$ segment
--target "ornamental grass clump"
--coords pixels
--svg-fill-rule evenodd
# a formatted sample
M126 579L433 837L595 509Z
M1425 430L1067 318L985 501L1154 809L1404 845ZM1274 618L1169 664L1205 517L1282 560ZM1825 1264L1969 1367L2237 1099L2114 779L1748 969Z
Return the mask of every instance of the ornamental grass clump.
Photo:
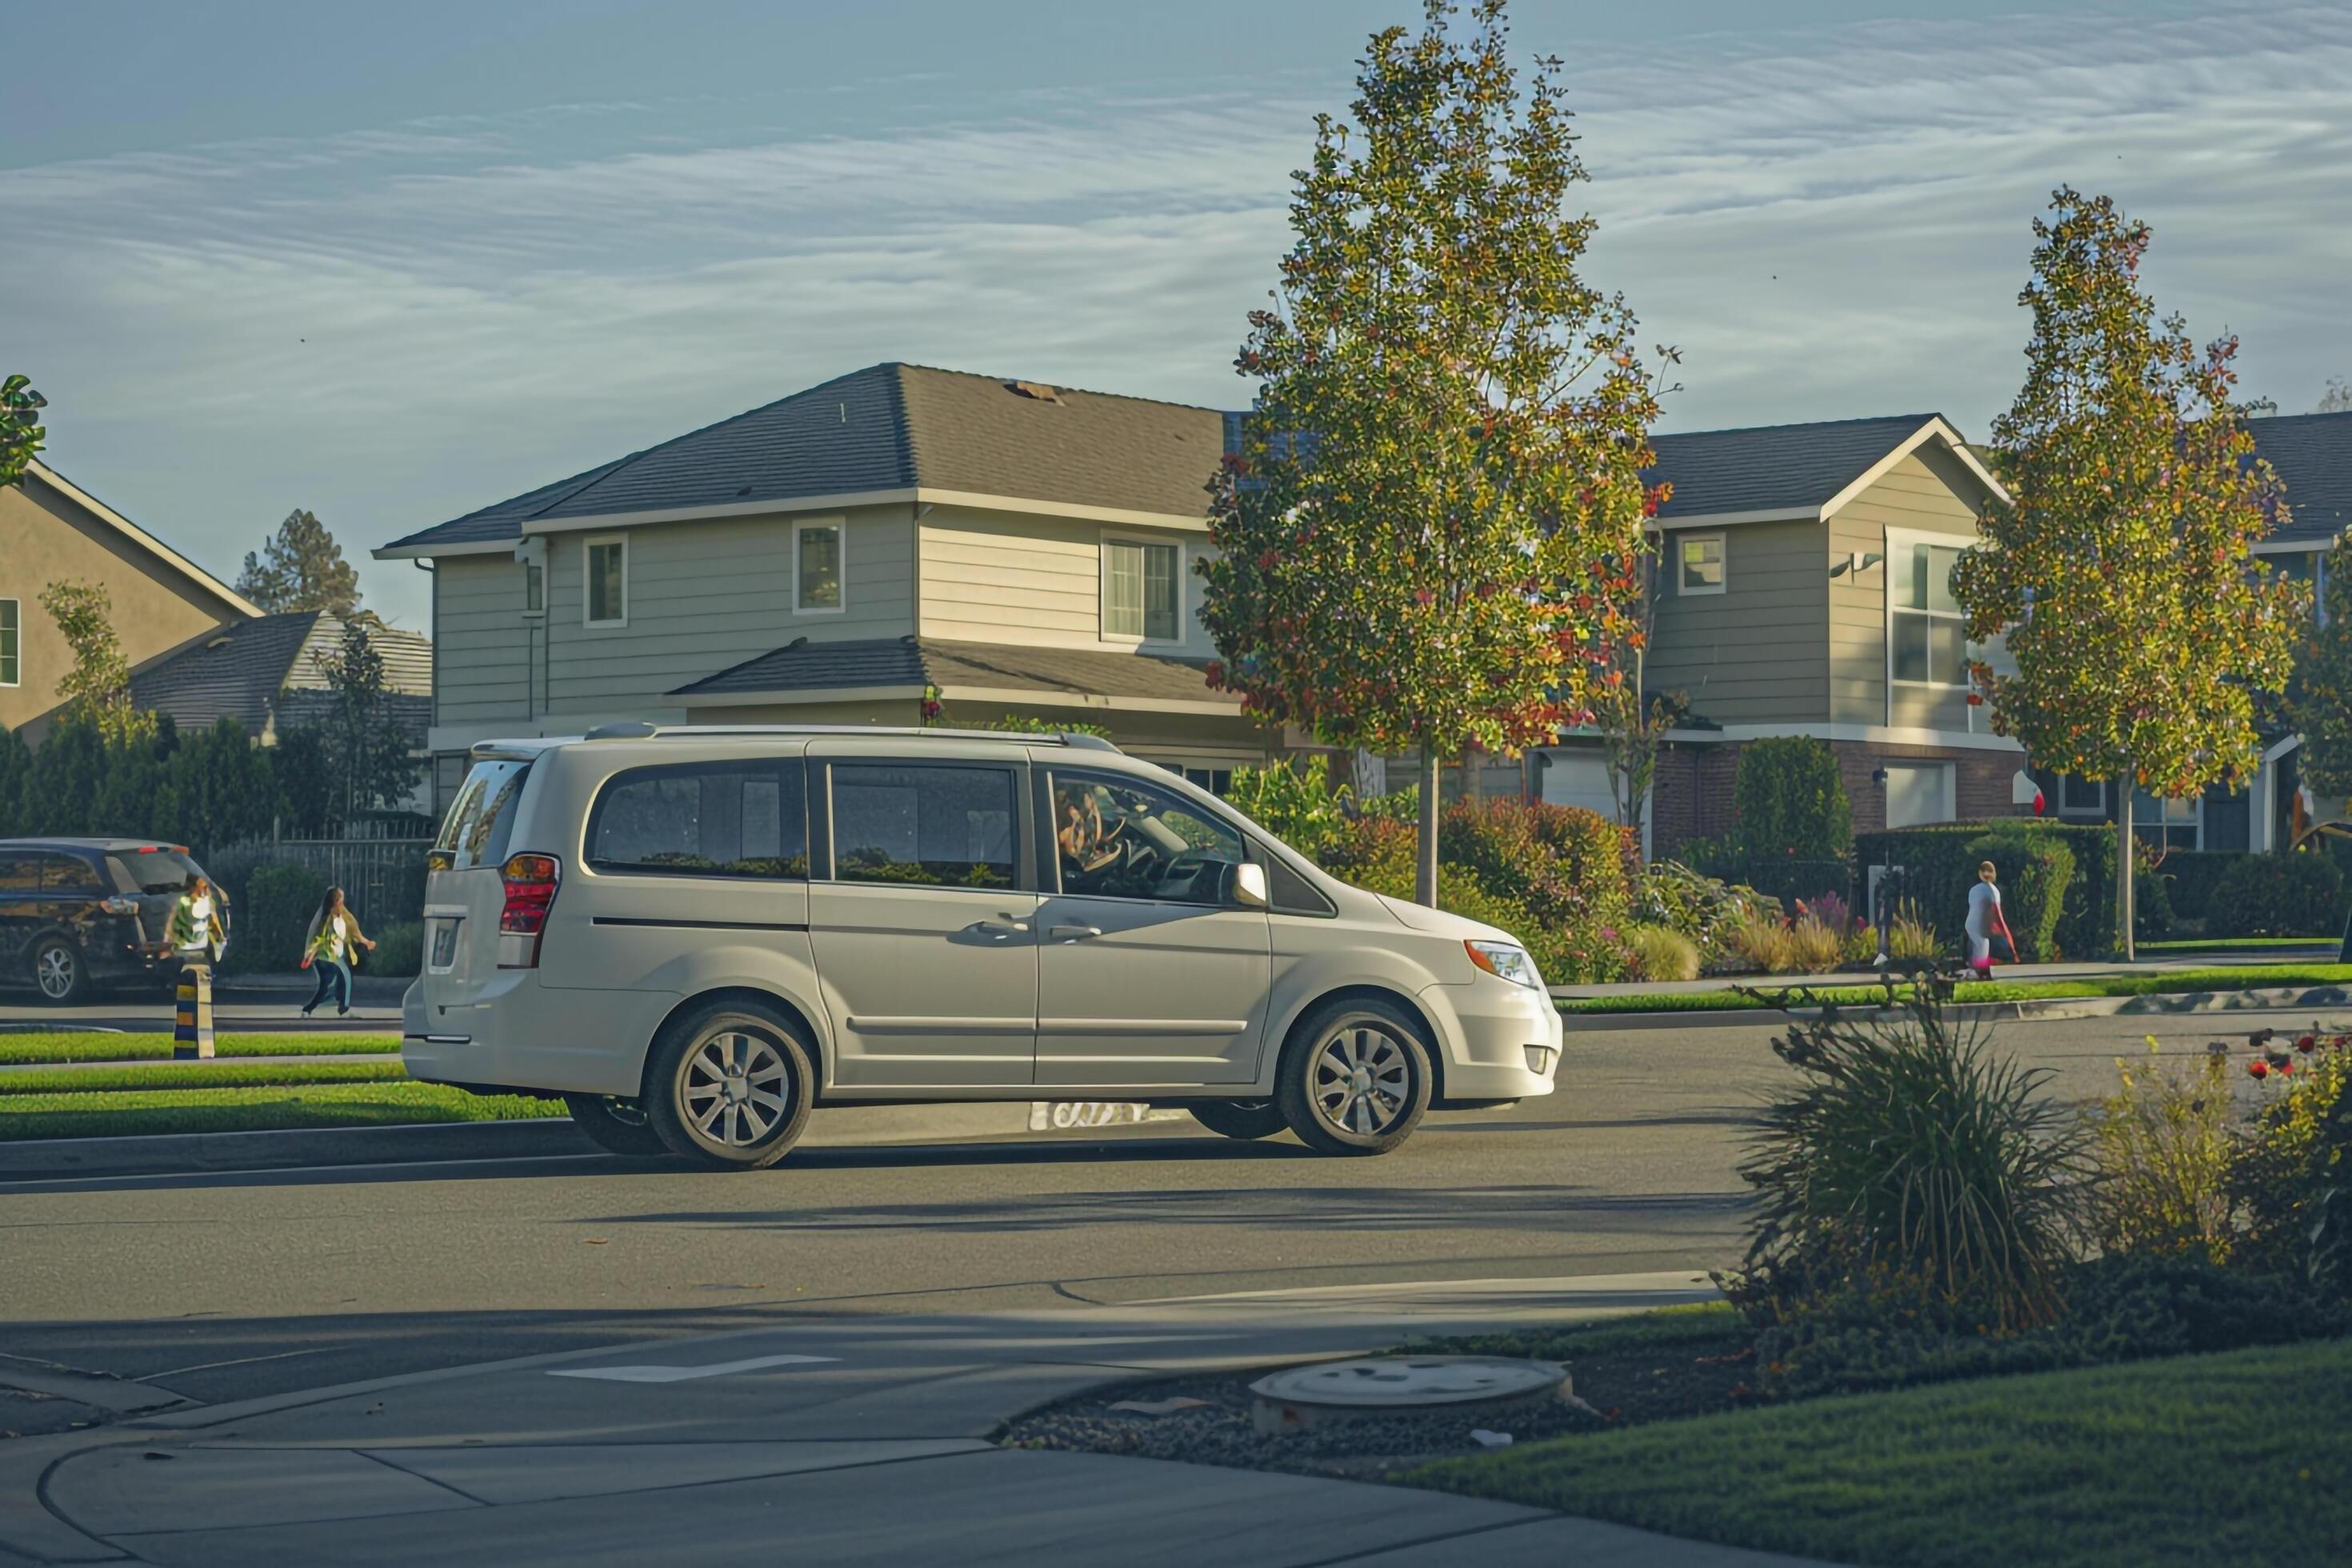
M2086 1139L2073 1110L2042 1092L2050 1075L1994 1056L1979 1026L1954 1024L1946 1009L1951 981L1924 973L1888 989L1893 1006L1858 1015L1826 1005L1818 1018L1796 1020L1773 1047L1799 1079L1764 1109L1740 1173L1759 1196L1758 1216L1742 1273L1732 1282L1733 1299L1773 1320L1860 1287L1948 1321L1970 1322L1997 1334L2053 1322L2063 1309L2062 1281L2083 1228L2079 1184L2087 1168Z
M2093 1232L2105 1252L2190 1256L2216 1265L2229 1262L2237 1230L2231 1173L2237 1149L2231 1068L2226 1047L2207 1053L2187 1071L2156 1060L2136 1068L2117 1058L2120 1089L2100 1103L2094 1138L2100 1176L2093 1200ZM2152 1035L2147 1040L2152 1056L2158 1045Z
M1702 958L1696 946L1689 938L1667 927L1638 924L1626 930L1623 934L1639 979L1654 982L1690 981L1698 978Z

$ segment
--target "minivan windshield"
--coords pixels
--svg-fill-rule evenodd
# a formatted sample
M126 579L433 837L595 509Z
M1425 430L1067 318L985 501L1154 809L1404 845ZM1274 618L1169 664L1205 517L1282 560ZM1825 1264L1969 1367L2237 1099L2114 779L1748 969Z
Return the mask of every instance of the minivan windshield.
M204 874L190 858L173 849L161 848L150 850L117 851L111 854L112 862L140 893L147 895L175 894L184 889L192 878Z
M521 760L486 760L476 763L464 781L435 842L435 852L447 855L446 869L461 870L481 866L497 867L505 861L516 811L530 763Z

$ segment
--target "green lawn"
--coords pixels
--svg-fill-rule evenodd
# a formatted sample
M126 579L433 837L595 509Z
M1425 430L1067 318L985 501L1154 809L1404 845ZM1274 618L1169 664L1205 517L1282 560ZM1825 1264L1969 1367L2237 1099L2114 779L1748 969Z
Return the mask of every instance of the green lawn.
M478 1097L447 1086L398 1081L380 1083L341 1083L306 1088L258 1087L9 1095L0 1098L0 1141L491 1121L565 1115L562 1103L515 1096Z
M2340 932L2319 936L2292 937L2247 937L2168 940L2137 943L2137 951L2143 953L2176 952L2254 952L2280 948L2336 946L2340 940Z
M171 1059L173 1041L169 1034L121 1034L89 1031L0 1033L0 1063L54 1063ZM220 1034L215 1037L217 1057L289 1056L326 1056L364 1054L397 1054L400 1041L395 1034L320 1034L289 1032Z
M1854 1563L1969 1568L1988 1563L2066 1568L2352 1562L2352 1341L2337 1340L1818 1400L1598 1432L1432 1466L1411 1475L1414 1484L1624 1522L1685 1536Z
M120 1090L167 1090L367 1082L404 1081L405 1072L398 1062L339 1061L329 1058L272 1065L231 1060L141 1063L123 1067L63 1067L0 1072L0 1102L10 1097L80 1095Z
M2333 963L2203 967L2152 973L2032 981L1962 982L1956 989L1958 1002L1993 1002L2231 991L2260 988L2352 985L2352 965ZM1649 1012L1690 1012L1760 1009L1778 1005L1731 991L1639 994L1560 999L1556 1004L1563 1013L1574 1015ZM1869 984L1825 984L1812 989L1812 1000L1864 1005L1885 997L1884 988Z

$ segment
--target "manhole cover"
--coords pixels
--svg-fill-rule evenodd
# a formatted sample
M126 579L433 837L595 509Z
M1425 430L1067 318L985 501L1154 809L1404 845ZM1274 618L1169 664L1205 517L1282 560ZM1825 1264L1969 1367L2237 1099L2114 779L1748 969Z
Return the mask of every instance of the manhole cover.
M1389 1356L1360 1359L1287 1369L1271 1374L1251 1385L1256 1397L1256 1425L1263 1430L1284 1432L1328 1419L1444 1411L1452 1413L1503 1407L1561 1396L1567 1388L1568 1372L1559 1363L1511 1358L1471 1356Z

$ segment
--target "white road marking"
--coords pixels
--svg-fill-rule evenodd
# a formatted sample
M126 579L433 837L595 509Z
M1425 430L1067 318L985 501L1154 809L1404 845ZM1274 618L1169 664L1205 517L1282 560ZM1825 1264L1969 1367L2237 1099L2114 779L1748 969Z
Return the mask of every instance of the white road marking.
M663 1384L738 1373L782 1365L836 1362L841 1358L803 1354L779 1354L698 1366L653 1364L551 1370L546 1375L642 1384Z

